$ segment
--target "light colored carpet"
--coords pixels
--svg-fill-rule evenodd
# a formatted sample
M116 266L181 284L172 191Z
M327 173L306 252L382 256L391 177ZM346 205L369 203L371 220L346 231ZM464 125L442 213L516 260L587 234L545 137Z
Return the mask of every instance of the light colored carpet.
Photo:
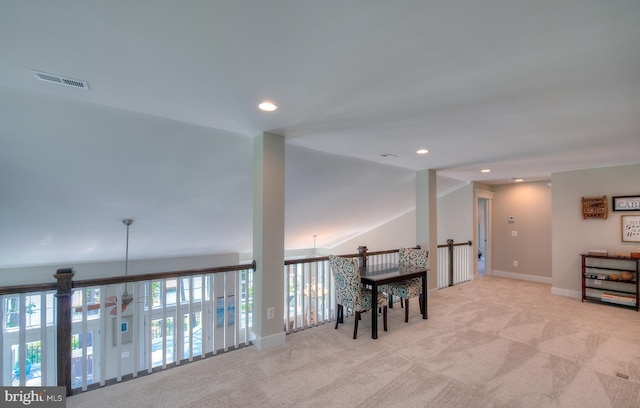
M550 294L550 285L491 277L483 278L441 290L429 299L429 320L420 319L417 301L413 298L409 323L403 323L403 309L396 307L389 312L389 332L380 331L377 341L370 338L370 314L366 314L360 324L357 340L352 339L353 317L349 315L336 331L330 323L288 335L285 345L269 350L248 347L158 373L69 397L67 408L134 407L334 407L554 407L605 408L640 407L640 313L618 307L589 303ZM618 372L629 379L617 377Z

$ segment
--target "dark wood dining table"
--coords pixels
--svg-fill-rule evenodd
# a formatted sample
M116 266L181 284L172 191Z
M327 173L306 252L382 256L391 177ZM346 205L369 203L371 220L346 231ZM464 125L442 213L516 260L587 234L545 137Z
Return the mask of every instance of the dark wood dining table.
M377 340L377 322L378 318L377 297L382 295L377 292L380 285L407 280L420 277L422 278L422 301L423 319L428 319L427 306L427 273L429 269L425 267L406 266L395 264L378 264L376 265L369 265L360 268L361 283L371 287L372 295L372 338Z

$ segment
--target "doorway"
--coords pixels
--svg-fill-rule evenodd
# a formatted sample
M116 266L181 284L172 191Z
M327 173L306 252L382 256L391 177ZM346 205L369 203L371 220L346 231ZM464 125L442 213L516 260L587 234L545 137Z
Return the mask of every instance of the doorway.
M476 190L476 229L477 255L476 259L477 265L477 276L480 277L491 274L491 208L493 193L482 190Z

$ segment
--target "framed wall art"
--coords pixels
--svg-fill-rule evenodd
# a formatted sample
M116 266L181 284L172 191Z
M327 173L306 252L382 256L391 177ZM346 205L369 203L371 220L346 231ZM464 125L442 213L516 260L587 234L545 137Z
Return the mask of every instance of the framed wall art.
M640 242L640 215L622 215L621 219L622 241L625 242Z
M635 196L612 196L612 207L613 211L640 211L640 195Z
M121 316L121 321L120 330L118 330L117 318L112 318L113 340L113 346L116 346L117 344L118 331L120 332L121 338L121 344L131 343L133 341L132 332L133 316Z

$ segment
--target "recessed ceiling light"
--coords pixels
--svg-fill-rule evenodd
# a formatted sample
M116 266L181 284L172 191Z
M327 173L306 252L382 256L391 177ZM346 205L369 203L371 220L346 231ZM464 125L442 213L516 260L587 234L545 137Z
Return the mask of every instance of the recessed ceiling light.
M491 169L483 169L482 168L481 173L487 173L491 172Z
M415 152L418 154L425 154L429 153L429 150L427 149L420 149Z
M262 102L258 105L259 109L263 111L270 112L274 111L278 109L278 106L272 102L270 101L265 101L263 102Z
M525 180L521 178L513 178L513 181L516 182L522 182Z

